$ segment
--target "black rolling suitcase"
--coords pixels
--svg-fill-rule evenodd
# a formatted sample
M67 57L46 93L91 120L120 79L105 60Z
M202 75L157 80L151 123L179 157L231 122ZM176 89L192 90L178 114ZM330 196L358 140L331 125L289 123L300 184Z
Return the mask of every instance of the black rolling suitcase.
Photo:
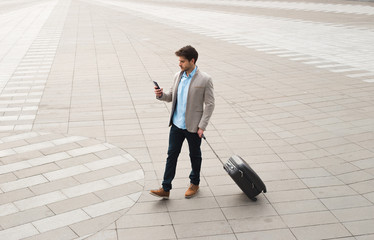
M202 136L217 157L223 165L223 167L230 176L244 193L253 201L257 200L256 196L262 192L266 193L266 187L262 180L257 174L248 164L248 163L239 156L235 155L231 156L227 162L223 163L222 161L206 139L204 135Z

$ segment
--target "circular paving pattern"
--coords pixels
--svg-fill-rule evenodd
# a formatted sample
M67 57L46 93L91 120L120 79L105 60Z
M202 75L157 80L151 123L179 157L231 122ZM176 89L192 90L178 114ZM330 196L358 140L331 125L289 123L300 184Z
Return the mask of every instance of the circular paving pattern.
M98 140L85 137L50 133L27 132L4 135L0 138L0 239L18 239L30 237L46 238L63 235L65 239L74 239L91 235L107 226L118 218L138 200L144 188L144 174L138 162L125 151L113 145Z

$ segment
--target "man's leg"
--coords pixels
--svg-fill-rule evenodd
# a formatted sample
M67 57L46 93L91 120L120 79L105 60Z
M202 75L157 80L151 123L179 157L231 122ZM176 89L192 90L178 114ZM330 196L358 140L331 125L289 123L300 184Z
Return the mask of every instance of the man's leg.
M172 180L174 179L176 171L178 157L181 151L182 145L185 138L184 134L182 130L173 125L172 126L169 135L169 140L168 155L163 179L162 186L165 191L170 191L172 188Z
M201 139L198 135L197 133L191 133L187 132L187 139L189 147L190 154L191 166L192 170L189 177L190 178L190 182L195 185L199 185L200 181L200 173L202 161L201 148Z

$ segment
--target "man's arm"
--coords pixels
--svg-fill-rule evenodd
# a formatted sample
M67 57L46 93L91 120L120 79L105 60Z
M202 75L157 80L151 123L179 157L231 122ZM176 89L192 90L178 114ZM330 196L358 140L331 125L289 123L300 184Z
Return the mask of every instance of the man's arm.
M212 115L215 105L214 90L212 80L210 77L207 82L207 85L205 90L204 101L205 106L204 111L202 117L198 126L199 127L198 131L199 130L205 131L206 128Z
M163 88L157 89L157 87L155 87L155 94L157 99L160 100L168 102L170 102L172 101L173 91L175 85L178 79L179 73L178 73L174 76L174 80L173 84L170 89L168 93L164 92L163 93Z

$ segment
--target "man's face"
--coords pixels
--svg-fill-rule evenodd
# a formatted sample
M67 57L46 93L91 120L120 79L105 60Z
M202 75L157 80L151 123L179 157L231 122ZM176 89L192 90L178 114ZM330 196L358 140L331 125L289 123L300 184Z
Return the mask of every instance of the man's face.
M180 58L179 56L179 65L182 71L186 71L189 72L193 71L193 70L195 67L194 62L196 61L193 59L190 60L192 61L188 61L188 59L185 59L187 58L181 56Z

